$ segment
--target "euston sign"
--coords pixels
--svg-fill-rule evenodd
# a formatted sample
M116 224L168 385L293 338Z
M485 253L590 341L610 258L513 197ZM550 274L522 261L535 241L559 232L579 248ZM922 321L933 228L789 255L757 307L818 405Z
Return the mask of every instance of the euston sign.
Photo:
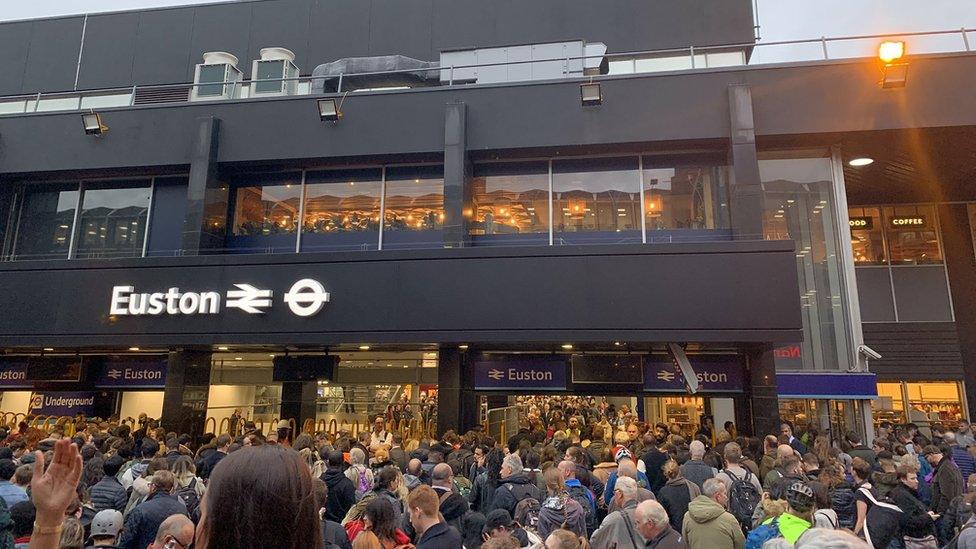
M474 389L479 390L511 390L515 389L540 390L558 390L563 391L567 389L566 362L562 360L544 359L523 359L519 360L477 361L473 363L474 377Z
M725 356L693 355L688 358L697 376L699 384L699 392L743 392L745 387L744 378L744 367L740 357L732 356ZM663 357L656 361L654 357L649 357L645 360L644 391L687 393L685 381L672 362Z
M171 287L166 292L136 293L134 285L113 286L110 305L110 315L127 316L160 315L210 315L217 314L221 311L222 293L215 291L183 291L177 287ZM308 317L317 314L330 299L330 295L321 283L313 279L305 278L295 282L283 296L283 301L295 316ZM249 283L232 284L236 289L226 291L225 308L235 308L249 314L262 314L273 306L273 292L269 289L257 288Z
M167 368L167 357L160 357L156 359L140 360L109 359L96 365L89 377L94 387L103 388L163 388L165 384Z

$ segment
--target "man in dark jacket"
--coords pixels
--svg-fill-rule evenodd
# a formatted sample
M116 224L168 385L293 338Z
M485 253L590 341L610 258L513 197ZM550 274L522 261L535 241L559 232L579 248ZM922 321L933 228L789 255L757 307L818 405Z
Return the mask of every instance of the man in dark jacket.
M458 531L441 520L439 510L439 498L433 489L425 485L421 485L408 494L407 504L409 509L410 521L418 535L416 542L416 549L437 549L462 546L462 537Z
M933 474L931 487L932 499L930 508L937 516L935 528L940 547L946 545L953 535L943 526L947 523L945 515L949 508L951 501L962 493L963 479L958 467L952 462L951 457L940 448L933 445L928 445L923 450L923 456L935 469Z
M402 447L402 435L395 432L392 438L392 446L389 451L390 460L400 469L400 471L405 473L407 468L408 458L406 453Z
M591 473L589 462L590 457L586 451L581 446L570 446L565 453L564 460L570 460L576 464L576 469L575 478L597 498L603 497L604 489L604 484L595 476Z
M510 454L504 457L500 473L501 478L499 486L495 490L491 503L492 510L497 509L504 509L508 511L510 516L514 516L517 504L524 499L531 497L541 501L541 493L536 485L530 481L523 471L523 466L518 454Z
M176 482L172 472L164 470L153 473L152 482L152 490L144 502L136 506L130 513L124 523L123 535L119 543L119 549L142 549L153 543L160 525L170 516L176 514L187 516L186 506L172 493Z
M179 443L177 438L175 437L169 439L165 442L166 450L165 458L171 467L176 460L182 455L179 450Z
M662 470L663 465L669 460L668 454L659 450L656 442L652 435L649 436L645 435L644 443L647 450L642 459L645 465L646 475L650 484L650 490L656 494L667 481Z
M327 461L327 467L321 478L327 486L329 495L325 508L325 516L327 520L341 523L348 511L355 503L355 487L352 482L342 471L343 455L341 451L330 451L325 457Z
M845 437L852 448L847 453L853 458L859 457L869 464L872 470L877 470L878 468L876 456L875 452L862 444L861 437L856 432L851 431Z
M918 481L916 469L911 466L898 466L897 471L898 484L888 492L888 498L902 510L900 518L900 537L924 538L935 534L933 514L920 499L917 491Z
M115 510L120 512L124 511L129 498L126 491L117 478L118 472L124 464L124 460L121 456L115 455L106 460L103 465L104 477L90 488L90 496L96 512L108 509Z
M228 453L231 442L231 437L225 433L218 436L216 440L216 450L204 460L202 470L197 472L201 479L207 479L213 471L216 466Z

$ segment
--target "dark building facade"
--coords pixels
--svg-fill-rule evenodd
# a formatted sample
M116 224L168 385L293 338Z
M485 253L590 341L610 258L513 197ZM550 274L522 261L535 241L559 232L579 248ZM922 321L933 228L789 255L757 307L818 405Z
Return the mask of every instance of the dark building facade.
M780 416L834 430L862 429L898 406L884 399L902 371L926 364L924 381L956 383L956 409L900 385L901 410L926 409L948 422L966 416L967 320L955 316L971 275L971 234L948 220L967 219L965 174L972 174L972 139L957 148L954 165L923 165L942 198L899 196L884 165L925 162L929 155L913 144L968 135L976 123L976 98L951 91L972 86L974 55L950 54L913 57L907 86L882 90L875 58L751 66L754 32L751 2L498 2L267 0L0 24L0 70L20 76L0 81L0 345L3 349L0 412L136 416L142 407L180 431L222 430L236 409L251 419L325 423L411 406L440 430L469 428L516 393L590 394L629 400L649 419L696 425L703 412L736 422L744 432L776 432ZM690 396L678 362L690 367L700 387ZM858 172L847 161L872 155L876 164ZM600 101L586 101L583 84L599 84ZM81 114L100 115L88 135ZM329 98L342 117L319 111ZM864 344L883 355L867 364ZM907 144L904 158L892 155L896 143Z

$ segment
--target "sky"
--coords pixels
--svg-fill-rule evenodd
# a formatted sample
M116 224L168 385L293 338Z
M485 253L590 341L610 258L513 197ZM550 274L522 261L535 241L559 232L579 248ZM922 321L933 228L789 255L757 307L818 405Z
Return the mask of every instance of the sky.
M976 28L976 0L758 0L761 43L786 40L894 33ZM217 0L0 0L0 21L64 15L179 5L211 3ZM770 46L757 49L754 61L795 60L818 57L821 53L819 45L804 46ZM911 39L912 53L946 50L960 50L963 46L961 34L949 37ZM828 45L830 57L845 57L862 54L873 55L876 40ZM976 50L976 32L969 33L971 48Z

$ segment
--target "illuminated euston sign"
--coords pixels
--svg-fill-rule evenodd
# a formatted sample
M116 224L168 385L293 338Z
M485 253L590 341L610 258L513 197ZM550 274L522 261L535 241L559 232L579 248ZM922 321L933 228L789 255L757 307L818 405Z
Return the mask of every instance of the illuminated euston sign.
M889 223L892 228L901 228L924 227L926 226L925 217L920 215L914 216L898 216L889 218Z
M262 314L273 306L273 292L269 289L258 288L250 284L241 283L233 285L235 289L227 290L225 296L216 291L185 291L173 286L165 291L149 292L137 292L134 286L127 285L113 286L109 314L117 316L171 315L214 315L220 313L222 301L227 309L235 308L249 314ZM308 317L317 314L330 299L330 295L319 281L307 278L296 281L284 295L282 301L295 316Z

